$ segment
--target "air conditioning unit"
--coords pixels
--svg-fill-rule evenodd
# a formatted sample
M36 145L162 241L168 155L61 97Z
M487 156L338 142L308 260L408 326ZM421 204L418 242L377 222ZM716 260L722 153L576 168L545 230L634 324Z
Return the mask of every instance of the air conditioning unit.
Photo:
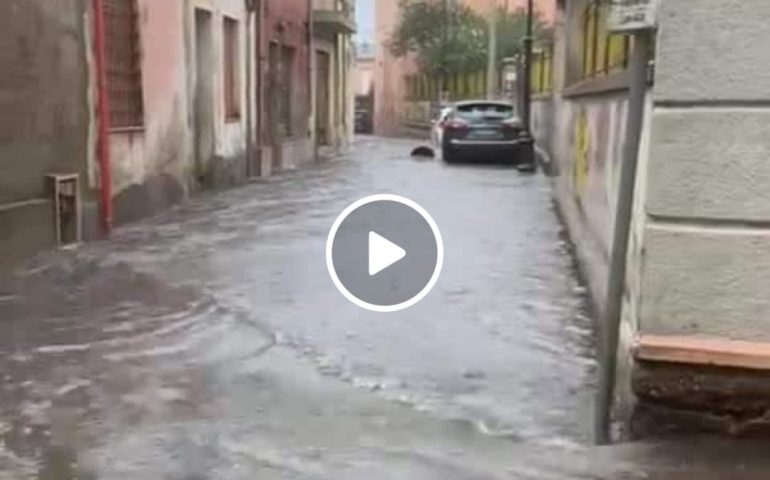
M58 247L79 243L82 239L82 210L80 192L79 174L50 174L46 176L49 190L52 200L54 209L55 233Z

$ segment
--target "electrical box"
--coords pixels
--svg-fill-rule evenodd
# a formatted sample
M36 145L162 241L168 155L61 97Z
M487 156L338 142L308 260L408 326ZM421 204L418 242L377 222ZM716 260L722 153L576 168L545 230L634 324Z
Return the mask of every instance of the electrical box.
M56 239L58 247L79 243L82 239L82 213L79 174L48 174L47 179L49 191L53 201Z

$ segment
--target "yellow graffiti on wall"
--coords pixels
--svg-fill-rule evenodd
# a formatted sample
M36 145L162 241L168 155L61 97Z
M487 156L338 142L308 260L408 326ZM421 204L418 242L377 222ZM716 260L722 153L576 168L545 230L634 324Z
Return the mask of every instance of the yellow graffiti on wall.
M573 174L574 188L578 195L582 196L587 186L589 171L589 156L591 145L591 139L588 121L585 111L581 110L575 118L574 142L576 155L573 167Z

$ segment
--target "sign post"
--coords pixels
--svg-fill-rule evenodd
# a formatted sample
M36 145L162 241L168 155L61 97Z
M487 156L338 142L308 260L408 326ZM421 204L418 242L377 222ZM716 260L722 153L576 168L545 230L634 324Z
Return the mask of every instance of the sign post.
M633 47L629 70L629 96L626 123L626 138L621 166L619 193L616 206L615 221L606 296L600 325L604 325L600 348L600 367L595 416L595 441L602 446L611 442L611 421L616 379L617 359L621 321L622 303L625 285L627 252L633 212L633 203L639 151L643 122L650 50L653 44L658 0L613 0L607 28L614 33L633 34Z
M608 29L613 33L631 33L645 30L654 29L656 25L656 17L659 0L612 0L610 7L610 12L608 20Z

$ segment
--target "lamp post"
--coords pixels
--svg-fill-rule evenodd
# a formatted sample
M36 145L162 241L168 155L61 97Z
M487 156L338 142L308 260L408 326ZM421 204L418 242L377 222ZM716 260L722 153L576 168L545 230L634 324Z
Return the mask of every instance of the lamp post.
M487 61L487 99L494 99L497 95L498 86L497 69L497 47L498 13L498 9L493 0L493 4L490 11L489 24L488 63Z
M524 53L523 63L522 94L522 120L527 129L531 131L531 86L530 82L533 45L533 33L534 13L533 0L527 0L527 13L526 34L523 41Z

